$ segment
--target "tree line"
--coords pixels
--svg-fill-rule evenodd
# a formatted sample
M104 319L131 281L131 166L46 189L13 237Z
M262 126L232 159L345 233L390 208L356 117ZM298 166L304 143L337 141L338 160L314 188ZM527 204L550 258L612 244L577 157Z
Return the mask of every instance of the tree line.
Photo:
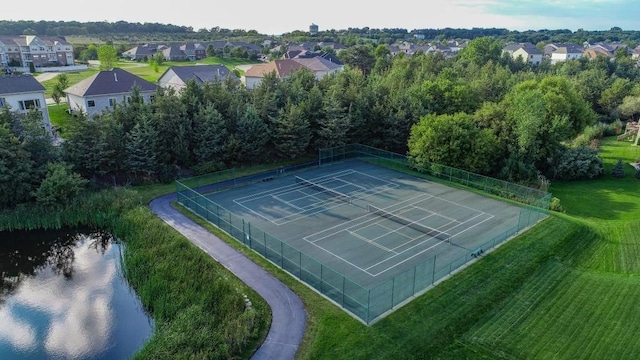
M37 110L22 116L5 107L0 118L0 194L0 206L11 206L24 201L61 201L70 196L68 192L57 192L55 185L70 181L72 186L62 187L74 191L86 184L121 184L171 180L180 176L199 174L240 165L304 159L316 156L318 149L353 143L360 143L409 155L414 164L422 166L433 162L525 184L537 184L541 177L553 179L589 178L602 175L602 163L597 154L598 137L621 131L624 120L635 120L640 112L639 71L631 58L578 60L532 68L527 64L501 55L501 42L485 36L474 40L457 57L448 59L438 53L391 56L383 46L358 46L343 55L348 64L344 71L318 79L309 71L298 71L285 80L270 74L252 91L231 80L199 86L191 82L182 90L160 89L152 103L144 103L136 88L128 100L122 99L115 108L90 119L80 115L64 130L65 140L61 146L51 146L46 133L37 127Z
M533 44L555 42L569 42L579 44L586 42L593 43L607 41L624 42L634 47L640 43L640 31L632 30L624 30L618 27L613 27L608 30L591 30L547 29L520 31L501 28L448 28L436 29L426 28L409 30L404 28L364 28L331 29L323 30L313 37L305 30L296 30L282 35L282 41L312 41L335 42L348 46L367 43L380 44L391 44L398 41L413 41L420 42L415 35L422 35L427 42L460 39L472 40L477 38L488 37L501 40L506 43L515 42L529 42ZM44 21L22 20L16 21L0 20L0 35L15 35L19 34L49 36L91 35L97 36L106 41L124 41L135 42L136 36L163 35L155 41L201 41L240 38L257 43L271 36L259 33L255 30L233 29L225 29L214 25L210 28L195 29L189 26L179 26L170 24L150 23L134 23L123 21L112 22Z

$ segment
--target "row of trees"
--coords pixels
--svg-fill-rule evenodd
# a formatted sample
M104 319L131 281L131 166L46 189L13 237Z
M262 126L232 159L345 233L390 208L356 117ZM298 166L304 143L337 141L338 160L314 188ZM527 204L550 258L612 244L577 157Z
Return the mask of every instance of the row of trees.
M122 101L114 110L90 119L79 116L65 132L66 140L61 147L33 153L31 139L42 138L20 132L18 124L29 120L4 109L5 142L14 149L1 155L31 157L33 170L24 169L24 161L2 160L11 175L0 181L5 205L33 199L47 173L47 163L63 163L68 175L70 169L95 183L114 183L169 180L181 175L201 173L237 165L299 159L315 156L317 149L352 143L360 143L410 155L416 163L436 162L479 173L529 184L534 183L543 175L552 178L597 177L601 165L596 152L586 148L597 132L592 130L597 122L610 122L616 118L631 119L640 114L640 92L638 69L627 65L624 61L582 60L533 69L500 55L500 44L492 38L475 39L457 58L447 59L439 54L392 57L380 47L366 46L355 48L345 71L317 80L310 71L299 71L286 80L270 74L251 92L233 80L201 86L190 82L183 91L160 90L152 104L144 103L136 89L128 101ZM18 184L31 184L23 191L8 191ZM58 152L58 158L47 157Z

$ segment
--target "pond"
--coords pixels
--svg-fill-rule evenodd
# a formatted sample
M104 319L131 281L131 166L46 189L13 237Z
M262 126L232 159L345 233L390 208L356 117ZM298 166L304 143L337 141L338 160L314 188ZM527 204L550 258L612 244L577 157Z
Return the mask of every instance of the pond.
M124 277L121 260L122 246L108 234L98 231L58 231L0 232L0 359L34 359L53 358L76 359L129 359L149 339L153 331L153 321L143 309L139 299Z

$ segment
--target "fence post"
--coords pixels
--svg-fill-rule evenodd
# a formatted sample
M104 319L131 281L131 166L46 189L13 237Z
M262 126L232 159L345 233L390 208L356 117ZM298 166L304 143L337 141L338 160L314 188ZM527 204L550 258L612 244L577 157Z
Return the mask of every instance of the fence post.
M435 254L433 258L433 262L432 279L432 284L430 285L433 285L435 281L436 264L436 256Z
M247 238L245 228L245 221L243 217L242 221L243 231L243 242L246 246L247 240Z
M341 276L343 277L342 294L342 306L344 309L345 295L345 290L346 284L345 286L346 280L345 276Z
M263 231L263 243L264 251L263 255L268 258L266 248L267 248L266 245L266 232Z
M414 266L414 273L413 278L414 276L412 287L412 295L415 295L416 278L417 270L417 266Z
M392 280L392 285L391 302L391 309L393 309L394 305L394 299L395 285L395 281L396 277L395 276Z

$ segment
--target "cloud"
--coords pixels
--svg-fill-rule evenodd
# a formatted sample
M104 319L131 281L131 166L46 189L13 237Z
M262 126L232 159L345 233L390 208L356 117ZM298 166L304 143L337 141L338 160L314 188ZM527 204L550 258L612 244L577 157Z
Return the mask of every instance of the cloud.
M104 256L88 246L88 241L74 249L75 255L73 281L68 281L65 277L55 274L49 269L40 273L37 277L26 278L11 300L0 311L0 323L11 324L9 335L0 332L0 338L4 338L17 348L36 347L35 331L18 316L14 310L17 306L30 308L34 311L45 314L49 320L49 324L44 335L44 350L49 356L67 358L87 357L102 352L109 346L115 314L111 305L113 294L113 282L117 280L118 271L116 263L118 254L112 246L106 251Z

